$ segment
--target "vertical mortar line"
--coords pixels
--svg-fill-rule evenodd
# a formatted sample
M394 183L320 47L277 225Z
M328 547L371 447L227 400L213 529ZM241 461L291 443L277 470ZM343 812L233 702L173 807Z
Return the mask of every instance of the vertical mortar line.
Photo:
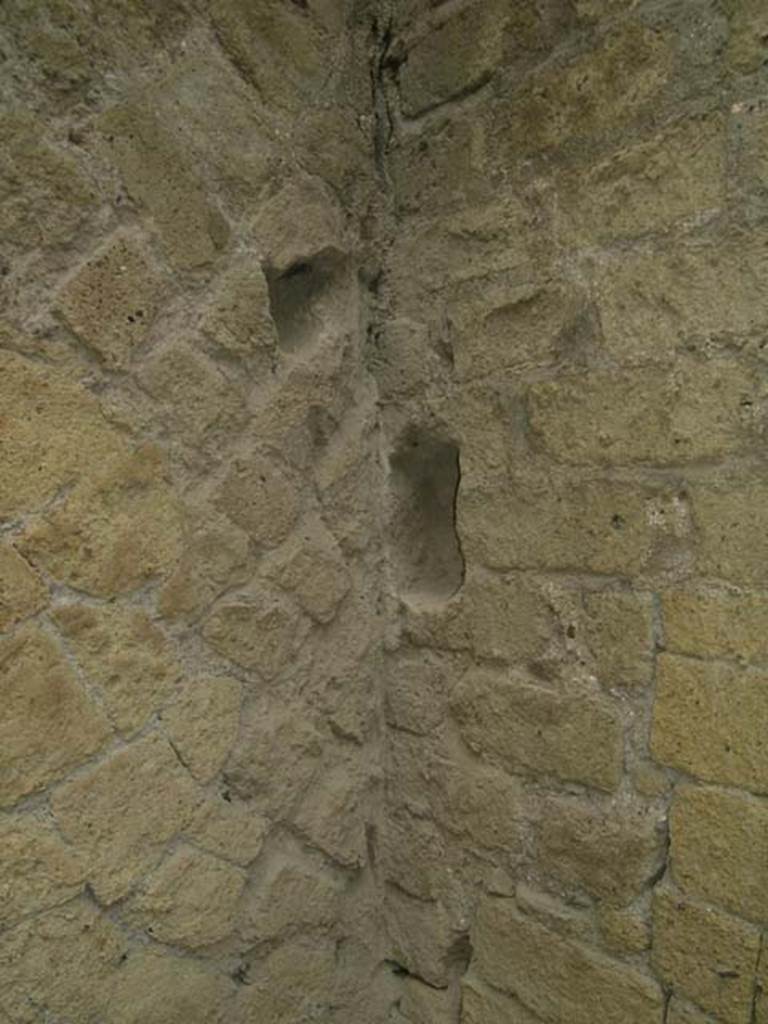
M757 1010L758 998L762 991L762 987L759 980L759 974L763 956L765 951L765 934L762 930L760 933L760 940L755 965L755 972L753 981L752 994L749 1024L757 1024Z

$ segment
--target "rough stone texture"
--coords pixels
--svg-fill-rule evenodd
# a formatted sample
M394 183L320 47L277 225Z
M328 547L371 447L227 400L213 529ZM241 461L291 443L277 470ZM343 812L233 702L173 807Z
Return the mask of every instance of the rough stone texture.
M42 789L85 762L108 741L110 733L109 723L102 709L90 699L76 677L61 648L48 633L33 625L28 625L0 641L0 675L4 700L0 749L0 805L8 807L29 793Z
M762 0L114 0L4 0L0 17L0 635L0 1019L6 1024L597 1024L768 1024L768 958L757 949L768 915L764 670L768 659L765 339L768 326L766 11Z
M764 671L715 662L701 664L698 660L665 655L659 663L651 745L655 757L662 763L707 781L736 785L760 793L768 793L768 752L762 727L768 708Z
M654 937L653 962L666 984L673 985L701 1007L721 1019L736 1024L747 1024L751 1020L755 971L760 950L760 933L757 928L712 908L689 900L672 890L658 889L654 895Z

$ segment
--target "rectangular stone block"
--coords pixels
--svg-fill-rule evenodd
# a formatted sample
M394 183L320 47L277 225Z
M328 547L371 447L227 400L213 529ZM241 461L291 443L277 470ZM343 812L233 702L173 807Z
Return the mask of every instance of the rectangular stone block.
M768 595L720 589L698 590L680 588L663 592L661 598L664 642L666 649L672 652L700 657L718 657L759 661L768 660Z
M585 572L632 577L662 564L664 559L673 558L675 548L688 532L688 515L685 498L674 489L602 479L585 479L583 474L578 477L536 478L525 476L474 486L462 484L457 503L458 528L467 562L476 561L496 569L535 568L544 570Z
M653 602L650 594L615 590L588 592L583 597L585 616L585 628L587 643L594 657L597 674L601 684L608 688L621 687L642 687L649 684L652 670L654 646L653 623Z
M538 1024L540 1018L537 1017L517 1000L501 993L486 985L478 979L470 975L462 981L461 1010L461 1024Z
M565 940L520 914L511 900L487 899L481 906L472 931L473 968L484 980L516 997L545 1021L559 1024L661 1024L663 1013L663 996L658 984L645 975L617 961L612 961L586 946Z
M719 905L750 920L761 923L768 917L768 803L748 795L715 788L685 785L677 787L670 818L672 876L684 892Z
M653 909L654 940L651 961L663 981L727 1024L749 1024L751 1017L754 977L762 937L758 928L705 905L689 900L670 888L657 888L654 894Z
M692 496L694 521L698 531L698 549L697 568L701 575L740 584L763 584L768 582L768 486L758 479L745 481L742 473L739 478L719 481L716 487L697 489Z
M679 351L696 350L708 355L713 345L731 342L742 345L752 338L759 339L768 321L768 312L761 298L768 286L768 258L763 233L757 229L743 234L715 233L680 243L667 242L655 249L647 248L633 253L623 252L614 260L603 260L595 270L595 292L600 308L601 323L608 352L620 361L647 365L650 360L667 360Z
M508 771L524 774L546 774L607 790L614 790L620 779L623 756L622 726L617 712L607 699L595 695L557 693L516 678L472 669L455 689L451 704L453 713L465 742L479 754L499 761Z
M585 892L596 899L618 907L633 903L663 866L664 852L663 831L658 816L642 804L625 806L624 802L596 808L593 801L575 797L551 797L541 803L534 829L535 862L538 869L555 877L560 884Z
M612 154L609 158L561 178L559 182L557 212L560 234L566 245L583 246L606 244L621 238L657 231L665 231L677 221L702 215L721 207L725 199L726 147L725 121L720 117L699 118L676 124L671 128Z
M768 677L764 670L744 668L728 663L711 663L663 654L658 661L656 696L653 713L651 748L656 759L664 764L705 780L741 786L759 792L768 792L768 746L765 741L765 725L768 720Z
M550 455L562 462L576 464L627 464L645 462L663 465L736 454L757 442L762 417L756 414L766 390L749 368L731 360L715 360L703 364L686 359L665 368L565 374L533 386L529 394L529 415L534 438Z

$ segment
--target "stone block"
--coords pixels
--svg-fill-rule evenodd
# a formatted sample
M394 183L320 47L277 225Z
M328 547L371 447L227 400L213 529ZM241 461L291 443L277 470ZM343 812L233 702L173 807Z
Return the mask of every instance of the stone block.
M60 1019L93 1024L105 1019L115 975L127 952L127 942L119 927L89 901L76 899L50 911L33 916L14 928L4 930L0 936L0 1011L11 1024L35 1024L40 1018L40 1008Z
M305 528L281 555L280 563L267 571L285 591L292 594L305 612L318 623L327 624L334 619L341 603L350 591L352 581L349 570L336 542L330 534L320 529Z
M617 714L610 702L599 696L557 693L521 679L479 670L471 670L454 690L451 706L463 739L476 752L499 761L508 771L524 774L548 774L564 780L581 782L601 789L612 790L618 785L623 757L622 728Z
M634 902L662 867L664 858L664 837L659 816L641 805L634 806L610 805L602 809L576 797L551 797L544 801L535 826L536 842L536 864L539 870L552 874L563 884L584 890L597 899L619 907Z
M391 886L385 892L384 911L389 941L389 959L432 986L439 988L446 988L452 973L452 968L461 964L462 956L469 956L466 933L459 929L442 903L415 899Z
M662 991L650 977L618 961L610 960L587 946L563 939L534 921L521 915L510 900L486 899L481 905L472 930L473 970L485 981L517 998L544 1020L557 1024L628 1024L662 1024L664 1001Z
M659 658L651 740L653 756L662 763L707 781L741 786L756 792L768 793L768 751L765 745L763 726L768 709L765 670L740 667L731 663L706 662L664 654Z
M202 633L206 641L223 656L246 670L256 672L266 681L274 679L290 663L307 630L302 627L299 612L280 594L262 591L244 599L224 599L216 605L203 624Z
M268 868L260 884L246 901L240 931L249 942L272 941L318 929L327 930L334 925L340 910L340 894L338 888L323 874L297 863L285 862L281 859Z
M663 247L640 249L633 253L622 252L620 259L602 261L595 274L595 293L598 300L606 350L621 362L645 365L652 361L667 362L679 351L699 351L709 358L712 347L730 342L742 347L750 339L762 337L768 318L759 298L768 284L768 260L761 231L752 230L744 234L708 235L687 241L665 243Z
M176 692L181 675L181 668L167 639L142 608L114 605L91 606L72 603L58 606L53 610L53 618L91 686L95 691L117 729L128 735L136 733Z
M653 935L652 964L663 981L727 1024L749 1024L751 1019L754 981L760 947L760 933L758 928L713 908L690 900L670 888L656 888L653 901Z
M179 146L173 130L168 128L156 114L156 103L150 97L112 107L98 118L97 126L102 149L118 168L129 196L149 215L172 262L181 270L191 270L210 264L229 238L229 227Z
M133 236L121 234L110 242L104 251L86 261L67 282L58 297L57 306L72 331L111 368L125 369L145 344L167 288L161 274L156 270L138 242Z
M161 712L160 720L179 758L200 783L210 782L220 771L235 744L239 730L242 695L242 686L237 679L225 677L216 678L204 677L187 681L179 691L176 700Z
M718 117L699 117L693 120L677 122L672 127L622 149L578 172L560 176L557 185L557 218L562 242L573 247L607 245L620 239L658 231L664 232L677 222L702 218L720 209L726 200L726 134L724 118Z
M768 804L751 796L717 788L686 785L677 787L670 816L672 876L684 893L721 906L747 919L760 923L768 916Z
M523 840L522 822L525 816L524 791L519 780L511 777L505 772L471 762L459 763L453 764L443 763L440 767L440 792L439 803L441 820L449 831L462 837L463 841L483 847L503 850L509 857L519 855Z
M712 1019L709 1015L705 1014L693 1005L682 1000L675 995L672 995L668 1009L667 1020L667 1024L711 1024Z
M328 1018L337 1004L338 967L335 954L335 943L328 940L318 941L304 937L281 944L248 972L248 983L240 986L232 1009L227 1019L234 1024L251 1024L260 1018L273 1024L293 1024L297 1021Z
M11 352L3 351L0 355L0 404L4 410L3 472L0 482L0 516L9 517L39 509L63 488L79 478L81 474L124 450L124 443L106 421L95 398L62 369L55 370Z
M152 733L113 754L56 789L51 802L55 818L63 836L87 859L88 880L100 902L110 904L124 897L139 877L156 866L166 843L189 823L202 798L166 740Z
M236 987L226 976L201 961L166 954L157 949L138 947L127 957L115 979L106 1017L112 1024L173 1024L182 1020L190 1024L225 1024Z
M768 489L759 479L745 480L741 474L738 480L725 479L716 486L698 488L693 494L694 520L698 531L697 568L701 575L742 585L747 584L760 585L768 581Z
M461 999L461 1024L539 1024L540 1019L518 1001L488 986L470 974L462 980Z
M672 652L702 658L721 658L760 662L768 659L768 595L723 589L697 589L681 587L664 591L661 596L664 642L666 649Z
M233 428L243 414L244 396L239 382L226 377L212 361L183 342L177 341L155 350L144 363L137 375L141 385L159 404L162 416L176 438L188 444L200 443L208 433L216 428Z
M534 386L529 395L529 414L534 437L543 449L561 462L577 464L627 464L646 462L658 465L670 465L737 454L756 442L760 431L765 390L748 367L731 360L714 360L701 364L681 359L669 368L566 374Z
M603 479L588 479L583 473L578 479L566 475L548 478L521 476L475 487L463 486L458 495L458 528L467 562L477 561L495 569L530 569L583 572L632 577L656 566L671 543L674 547L686 537L689 528L687 504L673 488Z
M647 915L642 909L614 907L602 901L597 908L597 916L602 940L608 950L620 954L642 953L651 947L651 923Z
M105 464L99 464L94 455L92 471L58 504L30 523L18 542L19 548L32 564L40 566L58 581L95 596L110 597L130 592L168 573L179 557L182 537L182 514L179 501L167 480L167 465L161 451L152 445L146 445L133 452L125 452Z
M34 615L45 607L49 600L47 587L39 576L10 543L2 542L0 546L0 632L5 632L23 620Z
M415 978L406 978L403 996L398 1006L407 1024L441 1024L450 1018L453 1011L454 1001L451 993L445 990L435 989Z
M0 673L4 707L0 737L0 806L8 807L24 796L44 788L87 760L105 744L112 730L102 709L90 700L81 686L64 652L48 632L29 623L0 641Z
M201 849L244 867L248 866L258 857L269 829L269 822L246 803L234 799L229 791L225 790L223 795L216 794L199 805L189 823L185 827L184 834Z
M206 947L223 940L235 930L247 877L243 871L210 854L201 852L190 846L182 845L177 847L154 871L141 881L124 906L123 917L135 927L143 929L159 942L191 949Z
M65 843L47 821L31 815L6 816L0 824L0 924L5 929L26 918L68 901L79 894L84 884L86 867L82 858Z
M760 71L764 66L768 55L766 48L766 38L768 34L768 14L761 0L726 0L724 7L729 19L730 34L726 54L727 67L737 74L747 74Z
M586 592L583 599L586 640L595 660L595 667L600 682L608 688L621 687L633 688L647 686L651 681L654 647L653 603L651 594L616 590Z
M230 468L216 497L217 507L256 542L267 547L274 547L286 539L296 522L299 511L299 500L296 487L285 472L272 461L259 456L246 459L236 459Z

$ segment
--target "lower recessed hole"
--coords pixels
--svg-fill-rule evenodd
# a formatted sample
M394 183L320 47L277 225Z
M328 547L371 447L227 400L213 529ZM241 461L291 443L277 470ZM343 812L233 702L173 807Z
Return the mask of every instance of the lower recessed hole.
M322 335L324 328L333 322L337 304L346 302L349 273L347 261L343 254L333 249L327 249L310 258L294 262L289 268L279 270L267 264L264 269L268 287L271 315L276 327L279 345L285 351L296 351L315 341Z
M392 503L391 546L400 594L408 598L435 600L446 600L458 590L464 579L464 562L455 523L456 500L460 479L459 451L455 444L414 429L404 434L390 458Z

